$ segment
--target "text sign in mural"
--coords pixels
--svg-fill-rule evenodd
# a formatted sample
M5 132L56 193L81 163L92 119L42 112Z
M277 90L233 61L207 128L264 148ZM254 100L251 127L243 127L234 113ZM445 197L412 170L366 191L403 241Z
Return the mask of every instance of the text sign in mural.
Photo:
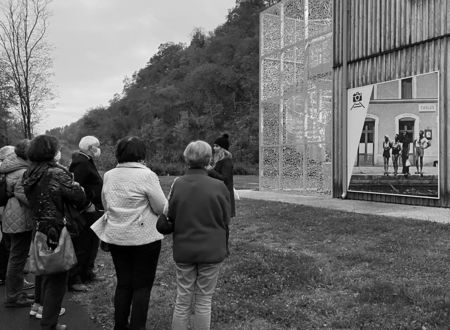
M419 104L419 112L436 112L437 110L437 104L435 103L433 104Z

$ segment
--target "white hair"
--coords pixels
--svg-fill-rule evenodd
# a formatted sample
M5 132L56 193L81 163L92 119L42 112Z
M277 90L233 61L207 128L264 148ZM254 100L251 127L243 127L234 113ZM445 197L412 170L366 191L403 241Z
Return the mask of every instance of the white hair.
M189 143L184 152L183 155L187 164L192 167L194 166L199 167L204 167L208 165L210 161L212 154L212 150L210 145L206 142L201 140L197 140Z
M86 152L90 150L88 149L92 146L98 147L100 144L99 140L94 136L86 136L82 138L81 139L79 143L79 148L80 150Z
M7 157L13 153L14 153L15 147L13 146L8 145L1 148L0 149L0 162L7 158Z

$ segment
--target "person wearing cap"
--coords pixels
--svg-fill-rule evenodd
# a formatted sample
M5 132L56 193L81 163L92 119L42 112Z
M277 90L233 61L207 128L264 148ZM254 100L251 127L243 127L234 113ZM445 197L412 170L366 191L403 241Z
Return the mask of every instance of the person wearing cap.
M0 285L4 285L6 276L8 260L9 259L10 241L9 235L3 233L2 226L2 221L1 217L4 208L0 206L0 226L2 237L0 241ZM10 155L14 153L14 146L8 145L0 148L0 166L4 160Z
M390 154L390 150L392 147L392 143L389 139L389 136L387 135L384 136L383 146L383 150L384 168L384 175L387 176L389 175L389 164Z
M101 194L103 184L103 180L96 167L94 160L99 158L101 154L100 143L96 137L92 136L84 136L79 143L79 150L73 153L69 171L73 173L75 181L79 183L84 190L91 207L85 212L82 215L86 223L84 227L77 237L72 238L77 256L78 264L70 271L69 280L69 289L72 291L85 291L89 288L83 283L88 283L100 278L94 272L96 258L100 242L96 234L89 228L95 221L103 215L103 208Z
M234 193L233 172L233 168L232 155L229 151L230 144L229 139L229 135L225 133L214 141L213 147L214 153L212 161L212 165L208 169L208 174L212 177L223 181L228 189L230 195L231 217L235 217L235 200Z

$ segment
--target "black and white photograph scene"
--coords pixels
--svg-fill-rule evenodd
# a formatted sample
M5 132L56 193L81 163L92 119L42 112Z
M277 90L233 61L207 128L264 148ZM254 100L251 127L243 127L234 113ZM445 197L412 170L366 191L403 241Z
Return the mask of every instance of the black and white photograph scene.
M387 194L395 194L435 198L439 198L439 139L433 140L433 134L439 137L439 115L438 111L439 97L439 72L433 72L382 83L371 86L370 99L367 106L366 113L359 139L359 144L350 182L349 190ZM351 104L356 104L364 95L360 92L353 92ZM358 135L351 138L358 139Z
M190 1L114 0L0 0L0 330L400 330L445 330L450 328L450 0L194 0Z

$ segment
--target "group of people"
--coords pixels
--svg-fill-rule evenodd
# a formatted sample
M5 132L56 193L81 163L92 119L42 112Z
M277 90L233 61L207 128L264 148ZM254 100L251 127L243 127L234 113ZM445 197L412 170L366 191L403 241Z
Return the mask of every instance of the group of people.
M235 215L233 184L233 165L228 134L224 134L214 141L213 148L207 142L199 140L188 144L183 154L187 167L186 173L173 182L168 200L162 190L158 177L147 165L147 147L140 138L132 136L121 139L117 144L115 154L118 165L101 176L93 161L101 155L99 140L92 136L83 137L68 169L60 164L61 148L59 141L54 136L40 135L30 140L20 141L15 147L7 146L0 149L0 173L7 176L8 201L1 215L2 241L0 248L6 239L10 240L9 249L2 249L7 256L0 259L0 271L6 259L6 271L4 282L6 289L5 307L31 307L30 315L41 319L41 329L63 330L68 327L58 322L59 316L65 313L62 303L66 290L86 291L88 282L101 279L93 270L100 241L111 254L116 273L117 281L114 298L114 329L145 329L150 295L155 277L163 236L156 229L157 217L164 213L174 224L173 241L173 255L177 284L177 293L172 322L172 329L188 329L192 312L194 316L192 321L195 329L210 329L211 302L223 261L229 254L228 240L230 218ZM82 221L75 226L67 225L67 229L78 228L77 232L70 232L78 262L70 271L35 276L35 291L33 295L24 291L24 271L35 232L46 234L48 246L55 249L62 229L66 224L66 207L68 203L79 212Z
M399 158L401 159L402 173L407 179L410 174L409 169L411 165L409 159L411 139L408 136L407 132L403 131L401 135L395 133L394 141L390 140L388 135L384 135L383 148L384 172L385 177L389 175L389 160L391 156L391 149L392 151L392 162L394 169L394 176L398 176ZM414 155L414 161L416 168L415 174L423 175L423 164L424 150L431 146L431 142L424 136L424 131L420 129L418 138L413 141Z

